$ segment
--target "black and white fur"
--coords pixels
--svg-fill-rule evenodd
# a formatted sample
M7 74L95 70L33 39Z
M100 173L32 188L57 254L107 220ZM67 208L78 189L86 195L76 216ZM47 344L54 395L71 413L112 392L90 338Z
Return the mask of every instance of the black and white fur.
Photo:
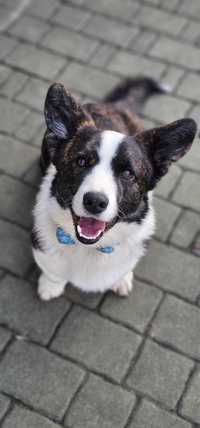
M111 289L123 296L131 291L133 283L133 270L145 251L145 241L149 240L154 231L155 221L152 203L152 192L157 182L166 174L171 163L183 156L190 147L196 132L196 123L191 119L183 119L163 127L144 131L140 122L130 112L122 111L116 106L116 102L123 100L123 94L115 95L115 105L108 100L109 109L105 111L105 104L97 110L90 105L81 107L61 84L54 84L49 89L45 105L45 113L47 128L43 144L41 162L44 174L34 210L33 247L34 258L42 272L39 279L38 294L44 301L60 296L68 282L87 292L102 292ZM106 223L106 231L92 240L83 235L78 226L79 218L91 217ZM84 205L84 195L89 193L102 195L108 203L100 213L91 214ZM59 243L56 237L56 230L59 225L76 240L76 245L66 246ZM100 247L112 246L114 250L111 254L104 254L96 250ZM127 129L126 134L119 129L119 119L115 123L115 116L123 120ZM132 87L129 82L131 90L138 81L133 81Z

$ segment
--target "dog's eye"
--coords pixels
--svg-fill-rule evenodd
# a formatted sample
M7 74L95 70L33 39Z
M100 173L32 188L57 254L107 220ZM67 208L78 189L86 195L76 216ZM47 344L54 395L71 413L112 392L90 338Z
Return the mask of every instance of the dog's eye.
M85 156L82 155L78 157L76 161L76 162L78 166L83 168L86 167L86 163L87 163Z
M127 169L121 172L121 177L126 180L128 180L134 178L134 174L133 173L130 169Z

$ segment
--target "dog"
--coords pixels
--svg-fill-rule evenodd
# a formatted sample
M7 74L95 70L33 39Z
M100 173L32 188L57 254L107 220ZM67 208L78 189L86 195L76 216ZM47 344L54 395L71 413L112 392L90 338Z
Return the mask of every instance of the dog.
M102 103L80 105L61 83L55 83L50 86L46 97L44 111L47 129L44 136L41 153L41 164L43 176L33 213L34 223L32 234L32 245L34 258L41 271L38 287L38 293L41 299L48 300L58 297L64 292L65 286L68 282L87 292L102 292L112 290L120 295L125 296L129 294L133 285L133 271L140 258L145 254L146 243L154 233L155 219L152 201L152 192L158 182L168 171L171 164L181 158L190 148L196 133L196 123L191 118L183 118L167 125L144 131L142 123L135 112L150 95L165 92L165 88L151 78L140 78L128 79L111 91Z

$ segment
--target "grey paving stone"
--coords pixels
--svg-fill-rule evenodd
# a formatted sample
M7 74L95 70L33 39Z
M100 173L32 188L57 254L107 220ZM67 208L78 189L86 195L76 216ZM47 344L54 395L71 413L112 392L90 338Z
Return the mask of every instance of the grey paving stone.
M18 13L22 13L20 12L20 8L22 1L20 0L0 0L0 4L6 6L11 13L13 11L13 7L16 8Z
M108 44L101 44L96 51L92 56L90 59L90 64L95 66L99 68L101 67L105 67L110 59L116 51L116 47L113 46Z
M15 134L18 138L27 142L29 142L34 139L34 138L38 133L42 126L43 126L43 134L45 130L45 121L44 116L40 113L34 112L32 111L28 117L26 119L19 127L16 131ZM41 140L40 143L41 145Z
M170 168L170 169L166 176L164 176L160 182L158 184L155 190L155 195L160 196L166 198L168 198L170 194L173 190L177 183L181 175L181 169L176 165L172 165Z
M138 23L143 25L154 30L164 33L168 33L170 35L178 35L185 25L186 25L187 21L184 17L169 13L168 12L147 6L142 6L138 15L136 19Z
M18 340L10 346L8 350L0 364L0 386L1 390L8 394L13 396L37 410L44 412L45 414L58 420L62 419L67 408L71 400L84 378L84 372L78 367L73 364L62 359L51 353L46 349L24 341Z
M155 122L151 120L146 118L142 118L142 121L145 129L149 129L153 128L157 126Z
M179 246L181 246L185 248L189 247L193 241L195 236L200 229L200 217L199 215L189 211L185 211L181 217L175 229L172 234L170 241L175 244Z
M2 352L9 341L11 337L11 333L6 328L2 327L0 327L0 352Z
M32 267L31 271L28 276L29 277L27 277L29 281L35 284L37 284L38 279L39 277L40 271L38 267L37 267L35 263L34 264Z
M166 72L162 80L163 80L163 83L168 85L171 90L171 91L175 89L180 80L183 76L184 74L184 70L176 67L174 66L169 66L169 67Z
M200 211L200 188L198 184L199 182L199 175L195 173L191 172L185 172L181 181L178 185L176 190L173 196L173 200L179 204L188 208L196 209L196 210Z
M94 15L86 24L85 29L84 27L84 32L91 36L98 37L104 41L109 42L115 45L115 44L122 47L127 47L132 38L138 33L138 29L130 26L123 23L112 21L108 18L102 17L98 15Z
M75 303L77 303L92 309L97 307L100 302L102 298L102 294L98 293L85 293L71 285L72 284L67 284L66 291L65 289L65 294L69 300Z
M200 370L198 370L193 377L190 383L182 402L181 414L184 416L188 417L193 421L197 423L200 423Z
M2 419L8 409L10 404L10 400L6 397L1 394L0 395L0 420Z
M160 4L160 0L146 0L146 3L156 6L158 6Z
M178 99L170 95L164 95L162 96L154 97L149 99L145 105L143 112L145 115L151 118L164 123L172 122L177 119L179 119L185 116L190 107L190 103L184 100Z
M162 293L154 287L149 286L141 282L134 280L134 287L132 292L127 299L125 298L118 298L120 297L113 294L109 294L106 298L102 306L101 311L102 314L108 316L114 320L119 321L137 329L143 333L151 319L162 297Z
M31 144L33 144L40 148L41 150L41 147L45 131L46 131L46 124L44 118L42 118L42 126L37 130L36 134L31 142Z
M65 313L69 310L70 306L69 302L64 298L57 299L46 304L37 298L36 290L36 286L8 275L1 281L0 294L0 323L7 325L11 329L13 329L19 333L43 344L47 344Z
M98 45L98 42L82 35L78 34L78 33L67 29L63 29L58 27L55 27L44 37L41 43L43 46L51 49L68 57L68 56L73 58L87 62L91 56L95 51Z
M127 0L122 3L120 0L101 0L101 3L97 0L85 0L80 2L79 0L78 0L78 4L86 5L86 6L92 10L111 16L119 18L120 20L124 20L132 22L133 18L137 13L139 9L139 3L140 2L136 1ZM77 4L77 0L71 0L74 2L73 3Z
M119 79L109 74L91 67L86 66L76 63L71 63L67 68L61 75L58 80L65 82L68 87L73 90L77 90L83 93L92 97L102 97L113 87L119 82Z
M197 172L200 172L200 145L198 136L197 136L193 143L192 147L191 148L187 154L179 161L179 165L185 167L183 168L191 169ZM197 123L198 125L198 120Z
M0 65L0 85L1 85L5 82L12 73L11 69L6 66L2 65ZM2 90L2 85L1 87L0 90Z
M190 42L194 42L198 41L200 34L199 23L197 22L191 21L191 22L189 21L187 25L187 27L183 28L182 32L181 30L180 38L186 41Z
M191 111L189 115L190 118L191 116L194 120L198 121L196 122L198 123L200 115L200 106L198 103Z
M163 402L171 409L175 408L184 388L187 379L193 367L193 363L191 361L180 355L162 347L155 343L148 340L138 361L132 371L128 379L128 385L136 390L146 394L151 397L160 402Z
M165 241L166 241L173 227L181 212L180 208L170 203L155 197L154 200L154 206L156 214L156 229L155 234L160 240Z
M13 133L17 127L25 118L28 115L29 111L24 107L16 103L14 103L9 100L4 98L0 98L0 117L5 119L1 121L1 131L9 133Z
M188 3L187 0L183 0L180 4L180 12L182 12L187 15L195 17L195 18L200 17L200 4L198 0L191 0L190 5L190 7L188 7Z
M29 167L23 177L23 180L29 184L33 185L33 186L37 187L40 185L42 176L41 175L41 169L39 163L39 159L38 159L31 165L30 169Z
M197 74L193 73L188 73L185 77L181 82L178 88L177 93L182 96L189 99L200 102L200 94L199 81L199 77Z
M31 211L32 213L33 202L35 199L35 191L29 187L25 185L19 181L9 177L5 175L0 175L0 215L5 218L7 217L8 219L26 227L30 227L32 222L32 218Z
M24 43L25 44L19 44L13 52L8 56L6 60L9 65L18 67L21 69L34 74L42 77L46 79L55 79L59 71L63 68L66 63L66 60L58 56L55 57L54 55L46 51Z
M18 37L30 42L35 43L37 43L42 37L50 28L50 26L45 22L32 17L24 16L23 16L9 28L9 33L16 37Z
M52 344L52 349L56 350L64 356L68 356L86 365L90 368L94 370L107 375L117 381L120 381L125 374L132 359L141 341L141 337L121 326L115 324L85 309L75 307L70 313L62 325L55 338Z
M73 30L80 30L88 20L91 15L90 12L80 9L72 7L69 5L65 5L67 6L62 6L58 11L58 12L53 15L51 19L54 23L70 28Z
M1 48L0 57L1 59L5 59L6 56L11 53L16 46L17 45L17 41L13 39L9 38L6 36L2 34L0 36L0 42Z
M129 43L129 48L132 49L137 52L142 53L146 53L155 41L157 37L157 34L152 31L144 30L142 32L141 30L136 38L134 37L130 44Z
M44 104L45 99L48 88L51 85L49 84L41 81L37 79L31 78L30 78L26 85L24 87L20 94L17 96L17 100L18 100L30 106L31 107L43 112Z
M151 336L155 337L165 343L173 345L176 348L187 354L193 358L200 358L200 333L199 329L200 317L200 309L194 306L184 302L174 297L167 295L153 323L153 326L151 332Z
M165 65L158 62L155 62L151 60L132 53L130 53L123 51L119 51L114 55L109 64L108 67L109 70L116 72L122 75L122 76L126 76L142 74L148 75L157 78L159 78L165 68Z
M2 85L0 89L0 93L4 95L9 98L14 98L17 93L21 90L27 81L28 80L28 76L26 74L19 72L15 71L11 73L10 73L7 81Z
M32 261L30 247L30 243L29 234L20 228L7 222L0 220L0 235L1 247L3 250L0 255L0 264L1 268L5 268L18 275L24 275L30 266Z
M160 37L153 48L151 49L150 54L158 58L162 59L171 63L177 64L192 70L197 71L200 69L200 60L199 49L193 46L189 45L188 46L184 43L179 42L166 37Z
M199 264L199 260L193 256L182 252L174 248L165 246L166 245L154 241L152 242L146 255L136 269L135 273L142 279L149 281L151 281L166 290L168 290L194 301L199 294L200 273Z
M10 22L10 8L6 7L6 5L1 5L0 3L0 31L2 32L7 29L8 26Z
M26 13L37 17L40 18L47 19L51 17L57 10L57 8L59 5L58 1L56 0L33 0L35 1L31 2L29 7L26 11Z
M88 381L79 393L74 402L66 419L66 425L70 427L82 428L83 426L89 428L123 428L127 421L131 411L135 403L135 395L124 390L122 388L109 383L91 374Z
M172 11L176 10L180 2L179 0L170 0L170 2L167 0L160 0L159 3L160 7L162 7L171 11Z
M191 424L172 414L158 407L154 404L144 399L138 410L130 427L131 428L151 428L149 427L156 428L191 428Z
M18 141L13 137L8 137L0 134L0 169L8 173L17 177L21 177L25 172L32 164L35 159L39 159L39 151L37 148L27 145L29 144L22 143Z
M61 426L40 415L35 412L29 410L15 405L14 409L13 409L4 422L4 428L13 428L11 427L20 428L58 428Z
M192 248L192 253L193 253L198 256L200 256L200 234L199 232L195 240L194 244ZM200 305L200 301L199 299L199 303ZM199 297L198 300L200 297L200 295Z
M0 0L0 4L4 5L11 10L12 10L12 9L14 5L17 9L20 5L21 0Z

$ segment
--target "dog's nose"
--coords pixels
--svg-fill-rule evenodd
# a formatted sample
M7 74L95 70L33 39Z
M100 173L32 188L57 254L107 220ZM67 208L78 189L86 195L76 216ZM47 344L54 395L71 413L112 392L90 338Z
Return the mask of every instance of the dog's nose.
M98 192L86 192L83 198L83 204L85 208L89 213L94 214L99 214L101 213L107 208L109 201L106 195L102 193Z

